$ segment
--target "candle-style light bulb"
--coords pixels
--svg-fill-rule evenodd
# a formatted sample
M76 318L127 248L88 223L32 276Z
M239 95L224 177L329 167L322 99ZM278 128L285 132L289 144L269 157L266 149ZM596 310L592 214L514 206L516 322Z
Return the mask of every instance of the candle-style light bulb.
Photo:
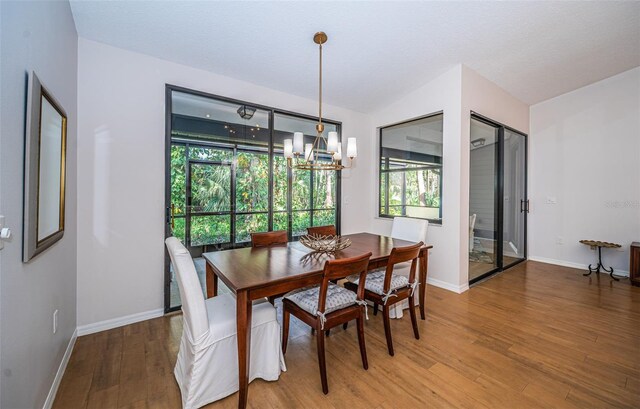
M292 139L285 139L284 142L284 157L287 158L292 158L293 156L293 143Z
M313 144L309 143L308 142L305 146L304 154L305 160L310 162L314 160L314 156L312 148L313 148Z
M347 157L352 158L358 157L357 156L357 151L356 138L352 137L351 137L347 139Z
M327 152L332 153L338 152L337 151L338 147L337 149L338 141L337 132L333 131L332 131L328 133L327 144Z
M302 132L296 132L294 133L293 144L293 152L297 154L299 154L303 153L304 146L303 145L303 141L304 137Z

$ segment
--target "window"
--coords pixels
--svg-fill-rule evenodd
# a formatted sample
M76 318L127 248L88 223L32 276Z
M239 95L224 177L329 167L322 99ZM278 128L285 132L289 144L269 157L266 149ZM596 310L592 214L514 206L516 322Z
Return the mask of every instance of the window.
M274 117L274 169L275 181L274 188L282 198L274 201L274 226L277 220L282 220L285 201L282 195L287 192L285 185L287 180L291 181L290 188L291 196L290 205L291 223L290 230L293 238L306 234L306 228L310 226L331 225L337 225L338 181L339 180L337 171L305 171L288 169L283 154L283 140L290 137L294 131L301 131L304 135L305 143L313 143L317 134L315 127L317 121L305 118L301 118L286 114L276 113ZM325 124L325 134L331 131L339 131L339 124L327 123L323 120ZM321 154L320 158L330 162L330 155L323 158Z
M287 230L291 240L306 233L306 227L327 224L338 225L339 175L337 171L297 171L288 168L282 153L284 139L291 138L294 131L302 131L310 143L316 137L314 118L282 113L276 110L179 90L171 90L170 200L172 232L179 237L195 256L204 251L243 246L249 244L251 232ZM334 131L340 132L340 124L324 120L325 132Z
M421 118L386 127L381 128L380 133L379 211L379 216L384 217L404 216L428 219L434 223L441 224L442 216L441 201L442 195L443 113L438 113Z

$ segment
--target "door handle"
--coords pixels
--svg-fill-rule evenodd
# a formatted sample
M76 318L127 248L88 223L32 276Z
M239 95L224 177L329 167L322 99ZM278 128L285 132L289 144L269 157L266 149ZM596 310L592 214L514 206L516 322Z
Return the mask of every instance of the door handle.
M175 206L172 202L171 207L171 226L172 230L175 229Z
M520 211L521 213L525 211L524 208L524 202L525 202L522 198L520 201Z

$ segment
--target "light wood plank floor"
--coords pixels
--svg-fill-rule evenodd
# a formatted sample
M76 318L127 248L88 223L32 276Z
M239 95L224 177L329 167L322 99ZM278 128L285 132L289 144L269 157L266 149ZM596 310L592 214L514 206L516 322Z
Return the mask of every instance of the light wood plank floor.
M640 408L640 288L632 288L627 280L612 282L607 275L583 277L579 270L527 261L459 295L431 286L427 290L427 321L419 321L421 340L413 339L408 313L402 320L392 320L396 357L387 354L381 317L371 314L366 326L366 340L370 366L367 372L361 367L354 324L346 330L334 329L326 344L330 394L322 395L317 364L315 343L307 327L292 320L292 333L286 358L288 369L277 382L253 381L249 389L249 406L253 408L397 408L401 407L536 408ZM55 402L54 408L180 408L180 395L172 373L181 334L181 315L168 316L78 338ZM235 394L206 408L235 408L238 402Z

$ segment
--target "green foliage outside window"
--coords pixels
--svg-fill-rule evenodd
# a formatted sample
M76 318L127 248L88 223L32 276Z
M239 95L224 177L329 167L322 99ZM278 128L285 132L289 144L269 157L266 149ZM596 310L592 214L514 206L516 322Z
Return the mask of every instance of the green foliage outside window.
M171 203L175 207L174 211L176 215L180 215L184 216L186 212L185 185L186 187L186 169L185 146L177 145L171 145L171 165L170 169L171 177Z
M236 184L235 189L235 212L244 213L231 216L231 188L232 164L234 160L233 151L229 150L189 145L188 152L185 145L174 144L171 148L171 198L175 214L173 233L184 242L186 238L186 210L187 156L193 160L219 162L215 164L191 162L191 219L190 234L192 246L211 244L229 243L231 239L231 217L235 217L236 243L249 242L251 232L268 231L269 156L265 153L239 151L235 157ZM312 178L311 171L298 171L292 170L291 219L293 237L304 234L312 222L310 208L314 208L313 225L335 224L336 188L336 173L332 171L315 171ZM273 230L287 230L289 222L287 210L288 183L286 161L279 154L273 157ZM205 214L224 211L223 215ZM313 202L311 197L313 180Z
M236 167L236 211L241 212L268 211L268 181L269 175L268 158L268 154L262 154L239 152L237 156Z
M263 232L268 230L268 213L263 213L257 214L236 215L236 234L235 241L238 243L250 241L250 233L255 232Z
M191 219L191 245L195 246L207 244L215 244L227 242L230 240L229 226L230 226L230 216L226 215L215 215L213 216L193 216Z

